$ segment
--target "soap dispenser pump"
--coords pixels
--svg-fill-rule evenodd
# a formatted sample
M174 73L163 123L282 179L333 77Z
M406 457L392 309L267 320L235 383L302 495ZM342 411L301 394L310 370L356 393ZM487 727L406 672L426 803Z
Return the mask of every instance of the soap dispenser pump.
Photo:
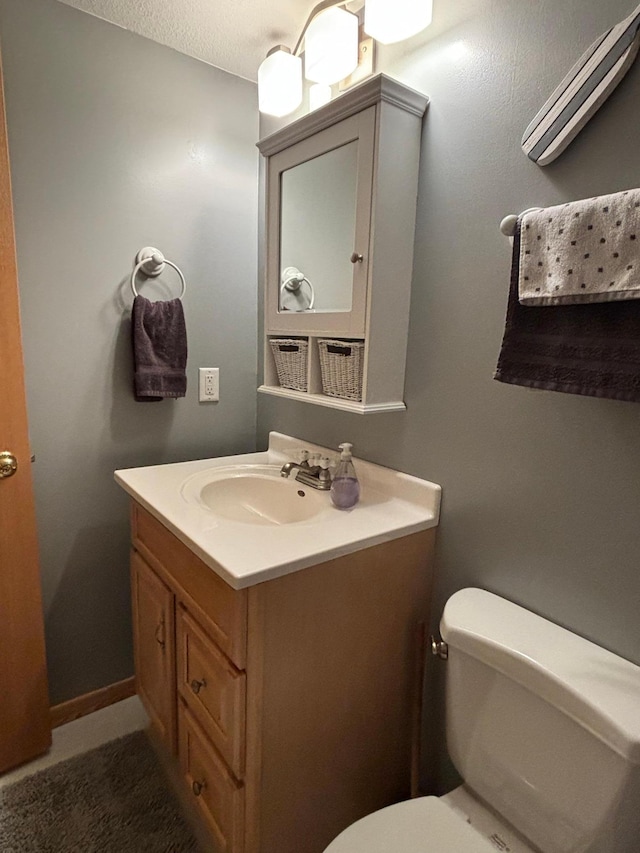
M352 459L352 444L348 443L339 444L341 455L330 490L330 496L334 506L340 509L349 509L358 503L360 495L360 488Z

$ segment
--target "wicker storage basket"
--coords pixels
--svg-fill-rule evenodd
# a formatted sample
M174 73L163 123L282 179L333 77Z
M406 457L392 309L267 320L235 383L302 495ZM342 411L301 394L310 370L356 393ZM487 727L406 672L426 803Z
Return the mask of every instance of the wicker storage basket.
M364 357L364 342L326 339L319 339L318 342L323 392L327 395L358 401L362 401L362 392Z
M304 339L270 339L269 343L274 357L280 387L307 392L307 367L308 341Z

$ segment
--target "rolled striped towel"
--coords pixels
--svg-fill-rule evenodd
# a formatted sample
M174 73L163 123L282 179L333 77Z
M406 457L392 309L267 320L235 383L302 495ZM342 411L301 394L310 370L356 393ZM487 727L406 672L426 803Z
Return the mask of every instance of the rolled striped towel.
M539 165L545 165L556 159L565 149L605 101L627 72L635 59L640 47L640 5L631 15L598 38L576 63L526 129L522 141L522 148L529 158Z

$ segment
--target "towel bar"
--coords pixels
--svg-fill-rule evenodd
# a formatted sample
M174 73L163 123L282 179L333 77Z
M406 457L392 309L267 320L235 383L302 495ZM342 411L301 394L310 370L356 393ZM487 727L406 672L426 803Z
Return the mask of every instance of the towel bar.
M186 291L186 283L184 275L176 264L166 258L160 251L153 247L143 247L136 255L130 281L131 288L135 297L139 296L135 286L135 278L138 272L142 272L146 277L155 277L161 274L164 268L165 264L173 268L177 273L181 281L182 289L178 298L182 299Z
M500 224L500 230L506 237L514 237L517 222L520 217L512 214L503 218ZM542 209L539 207L532 207L525 210L520 216L522 216L527 213Z

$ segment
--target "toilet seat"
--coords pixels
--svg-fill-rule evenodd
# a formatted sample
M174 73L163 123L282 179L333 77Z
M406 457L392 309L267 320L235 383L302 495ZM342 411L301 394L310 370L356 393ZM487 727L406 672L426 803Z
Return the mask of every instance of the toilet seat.
M459 815L437 797L430 796L406 801L382 809L361 819L344 830L326 849L324 853L402 853L496 853L496 847L476 831Z

